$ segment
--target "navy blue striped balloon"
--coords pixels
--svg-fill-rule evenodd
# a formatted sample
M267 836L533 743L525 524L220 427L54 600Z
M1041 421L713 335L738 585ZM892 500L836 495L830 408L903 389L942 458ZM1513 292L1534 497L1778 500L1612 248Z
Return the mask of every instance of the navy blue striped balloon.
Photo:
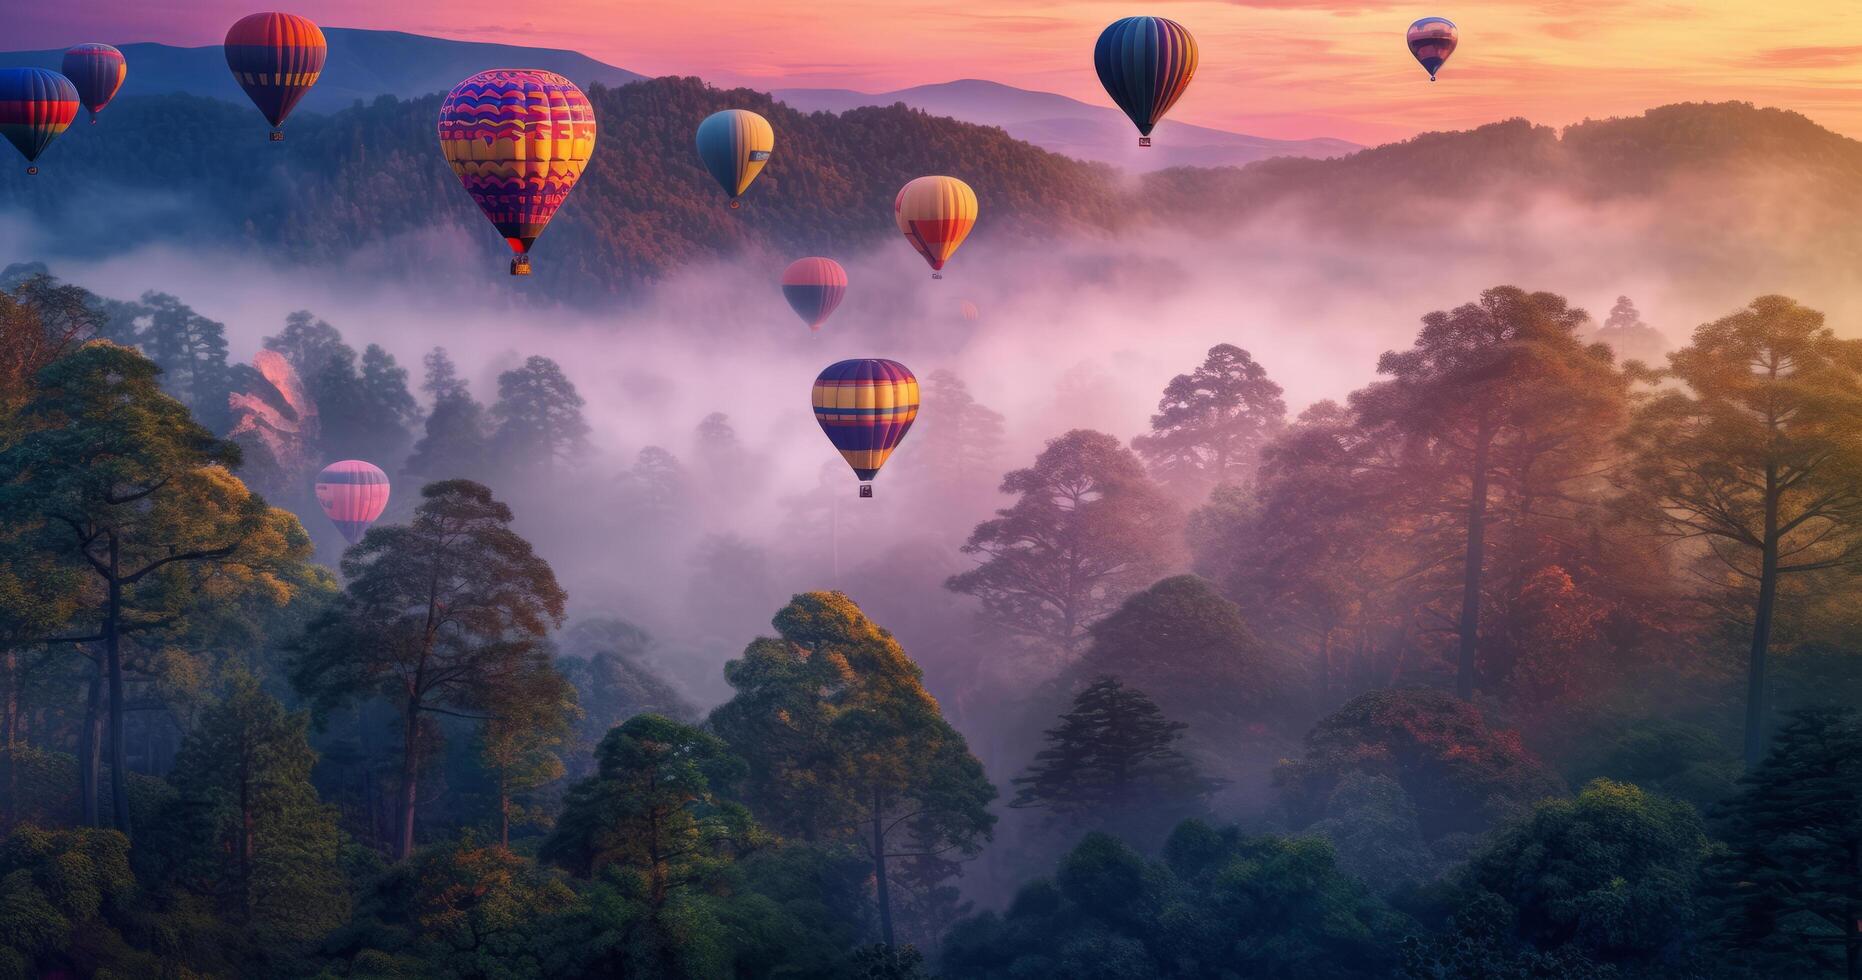
M1196 43L1190 33L1180 24L1165 18L1141 16L1124 18L1108 26L1099 37L1094 52L1095 67L1103 86L1116 104L1133 121L1140 133L1139 146L1149 146L1151 131L1186 90L1199 63Z

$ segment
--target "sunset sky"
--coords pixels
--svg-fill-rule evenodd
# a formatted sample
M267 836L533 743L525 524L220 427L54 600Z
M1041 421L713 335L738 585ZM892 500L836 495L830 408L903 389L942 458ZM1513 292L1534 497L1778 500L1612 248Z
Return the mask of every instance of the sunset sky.
M569 48L645 74L696 74L719 83L857 88L871 92L974 76L1108 104L1089 65L1092 41L1107 21L1138 12L1167 16L1185 24L1199 40L1202 70L1171 118L1268 136L1332 136L1370 143L1517 116L1552 125L1634 112L1669 102L1737 99L1795 109L1840 132L1862 138L1862 2L1850 0L1508 0L1427 6L1389 0L1208 0L1135 4L1127 0L557 0L533 4L493 0L302 0L287 8L329 26L393 29L458 38ZM258 8L249 0L84 0L78 4L0 0L7 9L0 41L10 48L56 47L87 40L215 45L233 20ZM1438 83L1432 86L1404 48L1401 30L1414 18L1434 14L1457 21L1463 42Z

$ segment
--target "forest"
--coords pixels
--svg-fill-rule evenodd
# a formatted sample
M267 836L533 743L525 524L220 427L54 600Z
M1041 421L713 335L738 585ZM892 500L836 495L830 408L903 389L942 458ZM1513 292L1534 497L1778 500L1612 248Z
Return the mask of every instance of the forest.
M1262 362L1226 343L1164 384L1144 433L1056 427L1031 459L1008 456L1004 419L951 370L927 376L924 416L887 489L945 534L856 554L866 519L831 509L844 481L785 497L766 537L704 532L693 508L742 509L771 464L735 430L728 403L614 469L594 453L578 365L520 353L480 370L435 347L418 373L306 310L275 324L250 364L230 359L227 327L165 293L104 298L22 263L0 277L0 977L1325 978L1861 976L1862 637L1862 341L1840 339L1820 312L1779 294L1750 298L1669 350L1626 296L1599 322L1561 296L1504 285L1392 317L1422 324L1350 397L1294 409ZM309 477L326 460L380 460L397 486L390 512L353 547L316 522ZM646 601L645 581L687 583L678 599Z

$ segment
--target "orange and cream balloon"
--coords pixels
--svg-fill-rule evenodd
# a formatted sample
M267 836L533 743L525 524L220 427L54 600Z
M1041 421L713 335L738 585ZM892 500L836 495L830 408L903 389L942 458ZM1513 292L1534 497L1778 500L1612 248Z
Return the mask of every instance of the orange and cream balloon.
M355 544L384 511L388 502L390 490L388 476L378 467L363 460L343 460L326 466L318 475L314 489L318 504L349 544Z
M951 176L923 176L910 181L899 192L895 200L895 218L898 227L912 247L924 257L933 270L933 278L942 278L941 270L975 225L978 215L978 200L972 189L963 181Z

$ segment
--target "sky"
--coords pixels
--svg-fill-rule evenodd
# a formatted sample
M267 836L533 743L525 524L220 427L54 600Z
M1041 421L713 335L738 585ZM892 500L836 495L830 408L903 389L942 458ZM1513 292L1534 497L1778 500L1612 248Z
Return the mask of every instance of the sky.
M328 26L402 30L461 39L568 48L647 75L696 74L723 85L835 87L879 91L964 78L983 78L1109 105L1090 67L1091 43L1107 22L1137 12L1176 18L1198 38L1202 68L1172 119L1278 138L1336 137L1369 144L1515 117L1553 125L1634 113L1671 102L1741 100L1800 111L1835 131L1862 138L1862 4L1851 0L1494 0L1423 6L1398 0L1173 0L1136 6L1127 0L560 0L538 4L493 0L294 0L290 9ZM9 49L49 48L85 41L154 41L183 45L217 44L228 24L254 9L252 0L1 0ZM1461 27L1461 47L1434 86L1407 53L1401 31L1412 19L1447 15Z

